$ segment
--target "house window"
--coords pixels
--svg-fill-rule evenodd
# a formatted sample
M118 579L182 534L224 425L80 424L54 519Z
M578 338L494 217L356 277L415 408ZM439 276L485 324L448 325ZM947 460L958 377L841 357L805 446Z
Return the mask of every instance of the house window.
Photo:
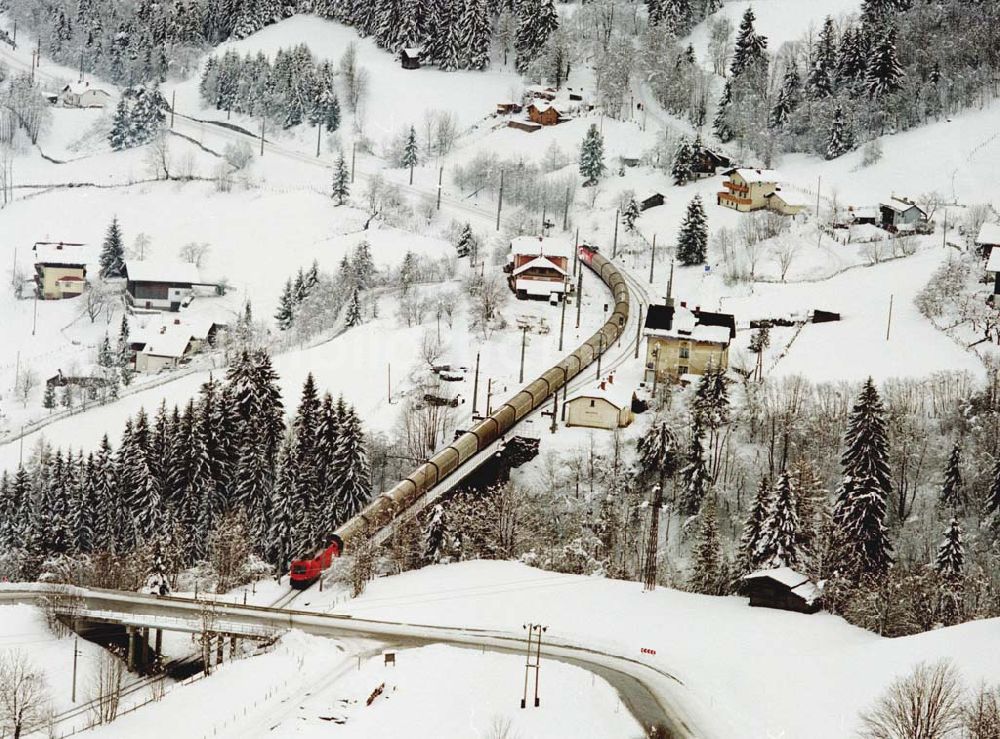
M595 400L591 399L590 402L590 406L591 408L595 407Z
M689 367L685 365L679 365L677 370L679 375L687 374L689 370Z
M689 358L690 354L690 350L688 346L681 346L679 350L679 358L685 359Z

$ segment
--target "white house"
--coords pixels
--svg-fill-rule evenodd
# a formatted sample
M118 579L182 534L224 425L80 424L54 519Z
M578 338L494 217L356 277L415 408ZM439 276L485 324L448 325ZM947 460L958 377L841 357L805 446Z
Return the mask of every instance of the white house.
M177 311L191 299L194 284L201 284L197 267L193 264L177 262L160 262L132 260L126 262L126 300L134 307L144 309Z
M578 426L610 430L630 425L634 418L632 409L633 391L621 384L615 385L613 374L595 386L579 391L567 399L565 407L565 422L567 426Z
M987 222L983 223L975 239L976 250L985 258L989 258L994 250L1000 245L1000 223Z
M86 108L103 108L109 104L111 97L110 93L103 89L90 86L90 82L74 82L63 87L59 96L59 102L63 107Z
M130 344L135 351L135 370L142 372L155 372L168 367L176 367L187 358L213 343L218 333L224 326L207 317L198 316L161 321L133 331Z

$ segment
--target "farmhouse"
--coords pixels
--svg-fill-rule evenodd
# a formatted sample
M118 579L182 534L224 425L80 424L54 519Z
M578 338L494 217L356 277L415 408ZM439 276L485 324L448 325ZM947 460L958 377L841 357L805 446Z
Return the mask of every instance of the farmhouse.
M694 147L692 159L692 172L699 177L714 176L719 168L731 167L731 162L730 158L716 152L703 145Z
M782 190L778 185L780 179L778 173L773 170L745 168L734 168L723 173L729 178L722 183L727 191L717 192L717 204L743 212L768 209L783 215L796 215L805 209L805 204L801 199Z
M59 96L59 101L63 107L84 108L103 108L109 103L111 96L107 91L96 87L91 87L89 82L74 82L63 87Z
M881 226L889 231L905 230L920 230L927 224L927 213L907 198L892 196L888 203L880 203Z
M512 240L505 271L509 273L508 283L511 289L520 299L533 298L550 299L553 295L560 297L565 293L569 285L569 261L572 255L572 244L564 240L548 237L519 236Z
M138 329L129 344L134 352L134 367L138 372L155 372L165 368L175 367L187 360L190 356L215 343L217 336L224 326L208 318L175 318L171 321L163 322L147 328Z
M1000 223L984 223L981 227L976 237L975 242L976 251L984 258L989 259L996 247L1000 246Z
M419 69L421 65L422 52L422 48L405 48L400 51L401 66L405 69Z
M195 265L189 263L157 262L132 260L126 263L126 299L132 307L147 309L177 311L191 299L193 285L200 284L198 271Z
M93 255L85 245L77 243L63 243L38 242L33 247L35 262L35 274L36 294L43 300L68 298L80 295L85 290L87 271L87 264L94 262Z
M621 385L615 385L613 373L595 386L578 392L567 399L565 406L565 422L567 427L576 426L612 430L616 428L627 427L634 420L633 405L633 391Z
M658 192L646 192L641 198L639 202L640 210L644 211L651 208L661 206L664 204L665 200L664 196Z
M763 607L794 611L804 613L814 613L820 610L822 591L810 578L787 567L783 567L751 573L743 577L744 587L750 598L750 605L754 607Z
M645 319L644 332L647 341L646 362L646 381L651 382L670 380L675 382L687 374L700 375L710 366L728 368L728 350L730 342L736 334L734 315L701 311L698 306L690 310L684 301L675 307L671 298L666 305L650 305Z
M531 122L545 126L556 125L566 120L558 108L553 104L543 101L536 100L527 106L528 117Z

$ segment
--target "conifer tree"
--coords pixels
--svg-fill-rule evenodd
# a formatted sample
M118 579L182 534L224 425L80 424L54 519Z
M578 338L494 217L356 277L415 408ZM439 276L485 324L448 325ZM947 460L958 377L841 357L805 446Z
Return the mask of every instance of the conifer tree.
M517 71L522 74L526 74L531 64L539 55L550 35L559 27L559 16L552 0L524 0L517 5L518 19L518 26L515 41L517 55L516 64Z
M707 220L700 196L696 195L690 202L677 239L676 255L681 264L690 265L704 264L706 257L708 238Z
M410 170L410 183L412 186L413 173L413 169L418 163L418 146L416 138L415 128L411 125L403 150L401 159L401 163L403 167Z
M996 524L1000 525L1000 456L998 456L993 466L984 506L984 514L989 517L992 516Z
M947 626L961 622L962 618L963 573L965 556L962 530L957 518L952 516L936 555L935 569L942 582L940 607L942 620Z
M676 436L666 421L659 421L651 425L648 431L638 440L637 445L641 469L647 474L655 476L662 487L667 476L671 476L676 472L678 465L678 446Z
M334 171L331 196L337 201L338 206L344 205L350 194L350 178L342 150L338 156Z
M799 568L804 562L804 554L801 549L799 535L799 524L797 512L797 497L787 472L783 469L779 476L768 515L763 526L758 556L762 567L767 568L789 567L795 569Z
M713 496L706 496L700 508L698 523L699 527L693 553L692 573L689 580L689 588L694 592L711 595L721 594L723 564L719 536L716 508Z
M579 166L580 173L585 179L584 186L594 186L605 171L603 138L595 124L591 124L581 146Z
M873 99L879 100L899 90L902 86L903 71L897 59L896 40L895 29L890 26L886 28L876 42L869 59L869 63L866 75L866 84L868 95Z
M865 80L868 60L861 30L857 28L848 28L844 32L838 52L837 73L837 81L843 87L854 90Z
M868 378L849 417L842 463L844 474L834 507L834 521L838 534L838 547L842 569L845 575L856 580L866 577L881 578L892 564L892 548L885 525L887 500L892 488L888 463L888 445L884 410L873 380Z
M780 128L786 123L790 115L796 108L800 102L801 90L801 83L797 66L792 60L785 70L781 87L778 93L777 99L769 117L769 125L773 128Z
M460 39L465 51L463 67L475 70L485 69L489 63L489 52L491 40L492 26L488 0L466 0L464 13L460 17L459 27L454 35ZM546 35L546 40L551 34L551 29ZM543 28L539 31L544 32Z
M54 385L46 384L46 386L43 397L43 408L50 410L54 409L56 404L55 387Z
M121 230L116 215L107 230L100 254L100 276L106 278L125 277L124 247Z
M270 514L268 522L268 532L266 537L268 560L280 571L285 571L293 557L304 556L309 552L298 552L294 550L296 521L302 512L292 510L295 482L295 464L292 451L292 441L290 433L283 441L278 454L276 480L268 507Z
M279 305L275 317L279 330L284 331L290 329L293 323L296 304L292 280L290 278L286 280L284 289L279 299Z
M636 223L641 215L639 206L634 196L631 196L621 216L623 224L627 232L636 232Z
M681 186L694 179L693 164L694 153L691 145L686 139L682 139L675 150L671 171L674 185Z
M833 94L837 60L835 31L832 17L827 16L813 49L813 65L807 81L810 94L814 98L824 98Z
M939 496L939 505L944 509L954 513L960 510L964 504L963 485L960 467L961 461L961 445L956 441L949 456Z
M369 500L371 493L370 470L364 436L360 421L353 408L348 407L342 425L334 462L334 487L338 496L337 506L340 520L345 520L357 514Z
M703 430L696 418L692 431L692 435L688 450L685 456L685 465L680 471L683 486L680 495L678 503L678 509L682 516L690 516L697 513L711 484L711 478L706 465L703 444Z
M854 144L853 136L849 124L844 115L843 108L839 105L835 108L827 139L826 159L834 159L851 150Z
M349 301L345 317L345 325L350 328L360 325L363 321L360 298L360 292L356 286Z
M766 477L762 477L759 483L755 497L751 505L743 527L739 545L739 564L740 574L747 575L761 568L761 553L765 530L765 524L768 518L771 506L772 492L770 482Z
M756 33L754 26L755 17L752 7L748 7L742 17L735 44L733 56L730 67L731 78L738 77L751 67L766 61L767 38Z
M735 134L730 125L728 120L729 112L729 108L732 102L732 89L731 80L727 79L724 84L713 123L713 131L715 135L721 142L725 143L733 140Z
M473 258L478 249L478 243L470 224L466 222L460 234L456 249L459 257L469 256Z

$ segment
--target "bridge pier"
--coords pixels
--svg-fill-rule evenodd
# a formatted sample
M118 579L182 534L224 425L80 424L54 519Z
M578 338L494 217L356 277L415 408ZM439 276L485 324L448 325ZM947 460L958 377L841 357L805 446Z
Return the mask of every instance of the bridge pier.
M141 667L146 668L152 661L149 639L149 631L148 627L142 627L140 634L141 658Z
M223 656L224 642L225 638L223 634L218 634L216 641L216 664L220 666L223 662Z
M157 659L159 659L162 655L162 629L155 629L155 645L154 652Z
M234 634L230 638L230 644L229 657L231 661L235 659L236 655L237 647L237 638Z
M136 668L137 628L129 625L127 628L128 643L127 660L127 667L130 671L134 671Z

